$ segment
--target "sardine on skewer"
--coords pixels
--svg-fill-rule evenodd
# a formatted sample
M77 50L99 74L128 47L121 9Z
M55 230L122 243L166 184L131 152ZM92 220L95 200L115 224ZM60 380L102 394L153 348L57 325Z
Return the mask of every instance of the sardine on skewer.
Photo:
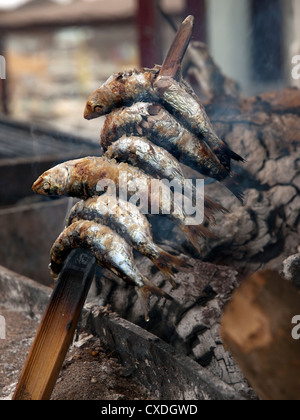
M231 170L231 160L242 162L244 162L243 158L234 152L217 136L204 108L199 99L190 86L183 82L180 83L168 76L157 77L154 83L155 90L158 93L166 107L173 115L177 117L180 122L193 133L204 140L218 158L223 166L230 172Z
M157 177L161 179L167 179L171 181L176 180L176 179L181 181L184 177L181 167L178 161L167 151L165 149L154 144L145 138L134 136L127 137L125 136L113 143L111 145L106 151L105 156L110 159L115 159L119 162L126 162L134 166L142 168L146 173L154 177Z
M178 267L186 265L180 258L172 255L155 244L152 236L150 224L147 218L141 213L137 207L130 203L106 194L100 197L94 197L85 201L81 201L73 207L68 217L66 226L68 226L78 219L93 221L109 227L114 230L128 242L133 247L143 255L149 258L159 270L161 270L174 287L176 287L175 278L171 267Z
M180 162L208 177L213 178L221 182L227 188L241 201L243 201L243 195L231 177L228 178L229 173L205 142L201 142L198 138L185 128L166 110L159 104L151 104L143 102L139 102L129 107L125 107L114 110L111 114L107 116L102 130L100 142L104 152L115 142L124 136L138 136L146 138L156 145L166 150L176 158Z
M130 196L131 203L136 197L136 202L141 201L141 210L148 214L162 214L172 219L185 234L198 251L200 251L198 240L200 236L207 238L214 238L215 236L212 232L200 224L192 225L193 221L190 221L190 217L185 212L182 205L183 197L175 197L167 186L160 184L159 188L155 188L154 179L146 174L142 171L134 167L124 163L117 164L115 160L110 160L105 157L89 157L63 163L45 172L33 185L33 192L48 196L70 196L85 199L102 194L108 190L113 194L119 193L119 197L128 202Z
M146 309L148 296L149 292L161 297L171 299L171 297L152 283L141 274L136 265L134 259L132 249L128 243L120 236L107 227L90 221L77 221L64 230L54 244L51 250L50 257L51 262L50 268L53 279L57 279L63 267L63 265L69 253L75 248L82 248L91 252L96 258L98 265L109 270L120 278L136 288L137 292L142 299ZM146 319L148 316L146 310L145 311Z
M135 102L151 102L160 103L173 115L189 130L201 140L207 144L217 156L220 162L228 172L227 177L231 170L231 160L242 162L245 160L230 149L223 141L219 139L212 126L204 108L196 94L188 84L182 80L177 81L171 77L167 76L159 76L160 67L157 66L153 69L143 69L140 71L134 70L129 72L119 73L110 77L106 83L92 94L88 99L84 113L85 119L91 119L108 114L114 109L124 106L128 106Z
M182 188L186 192L189 187L186 181L179 162L166 150L154 144L145 138L130 136L132 137L123 137L111 144L104 155L110 159L115 159L119 162L127 162L137 167L141 168L148 174L156 178L165 179L171 182L173 181ZM215 222L213 215L214 212L228 212L225 208L207 196L203 197L204 203L204 213L208 221ZM196 197L195 185L193 185L189 196Z
M153 69L142 68L141 70L134 69L129 71L121 72L113 74L102 86L90 95L87 102L84 113L84 118L90 120L108 114L115 109L123 106L127 106L137 101L151 101L154 97L159 101L159 97L153 88L153 83L161 68L159 65Z
M159 104L152 104L140 102L126 108L116 109L109 115L106 118L101 135L101 144L104 151L111 145L120 138L125 135L139 136L147 138L153 143L166 150L182 163L196 170L204 175L218 180L222 180L228 177L228 172L223 166L208 146L180 124L174 117Z

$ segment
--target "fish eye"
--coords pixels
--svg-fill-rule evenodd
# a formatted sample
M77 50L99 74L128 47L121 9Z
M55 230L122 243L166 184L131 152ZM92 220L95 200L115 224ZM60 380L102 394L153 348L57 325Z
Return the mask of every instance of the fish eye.
M43 189L45 192L49 192L51 187L49 183L47 182L46 181L43 185Z

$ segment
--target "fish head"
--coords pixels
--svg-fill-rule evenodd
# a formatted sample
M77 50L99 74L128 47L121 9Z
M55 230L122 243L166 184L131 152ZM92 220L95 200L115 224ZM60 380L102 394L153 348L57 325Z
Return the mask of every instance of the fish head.
M87 101L84 113L84 118L89 120L103 116L108 114L115 108L119 107L122 103L122 99L125 90L123 78L123 73L116 73L111 76L101 87L91 94Z
M115 81L113 80L109 83L105 84L89 96L84 112L84 118L89 120L103 116L111 112L111 111L115 106L115 99L113 91L111 88L111 84Z
M67 190L69 177L69 172L67 168L63 166L58 166L46 172L38 178L38 180L34 183L32 188L35 193L46 196L59 196L67 194Z
M101 101L101 94L100 89L90 96L87 102L84 112L84 118L88 120L91 120L97 118L106 114L106 109L105 105Z

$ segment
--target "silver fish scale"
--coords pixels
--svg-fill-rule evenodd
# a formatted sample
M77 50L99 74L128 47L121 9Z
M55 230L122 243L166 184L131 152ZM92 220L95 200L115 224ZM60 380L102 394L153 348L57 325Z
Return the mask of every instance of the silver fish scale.
M146 217L133 205L120 199L116 199L106 194L100 197L90 199L86 201L82 201L76 204L71 211L67 224L67 226L71 225L75 219L79 218L87 220L94 220L98 223L103 224L113 229L118 233L133 247L144 255L151 259L158 259L160 254L158 247L154 244L151 232L151 227Z
M172 107L178 112L182 112L189 115L189 117L193 117L199 113L199 107L195 100L188 100L191 99L187 96L185 97L181 97L178 93L178 89L174 86L172 85L165 91L164 95L164 99L168 105Z

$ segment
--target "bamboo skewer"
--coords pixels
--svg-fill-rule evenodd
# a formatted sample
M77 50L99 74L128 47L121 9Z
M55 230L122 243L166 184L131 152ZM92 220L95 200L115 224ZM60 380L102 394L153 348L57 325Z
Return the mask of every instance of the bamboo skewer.
M13 400L49 400L54 388L63 363L69 348L71 344L78 321L93 279L95 268L95 259L91 254L81 250L73 250L66 263L51 297L43 318L40 325L26 362L14 395Z

